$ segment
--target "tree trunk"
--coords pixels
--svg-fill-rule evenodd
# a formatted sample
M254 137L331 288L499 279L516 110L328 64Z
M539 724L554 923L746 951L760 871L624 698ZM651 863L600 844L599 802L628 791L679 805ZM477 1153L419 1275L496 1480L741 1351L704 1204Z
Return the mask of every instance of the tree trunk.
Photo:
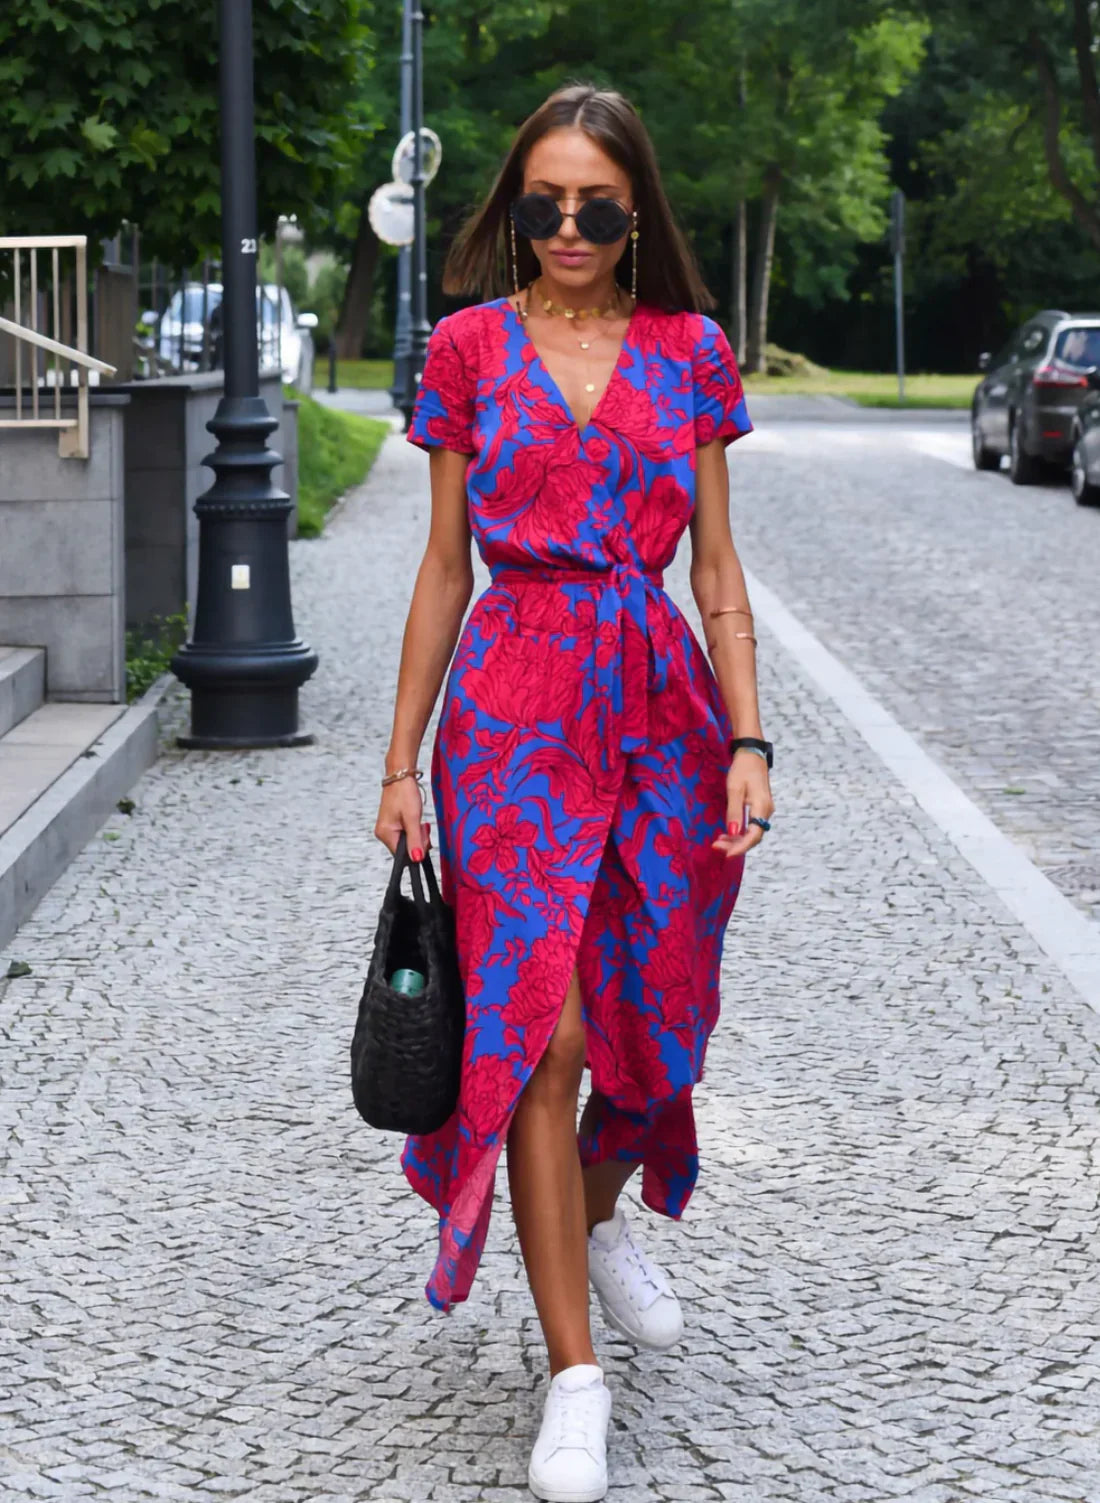
M738 201L732 226L730 342L739 365L744 365L746 356L747 314L747 207L743 198Z
M746 354L747 328L747 206L744 194L744 183L742 179L732 227L731 270L731 300L730 341L739 365L744 365ZM737 102L739 127L743 132L747 103L747 79L744 61L739 70Z
M367 205L363 204L336 331L336 346L338 359L361 359L368 330L374 275L378 259L380 243L369 223Z
M768 303L773 262L776 223L782 175L777 167L771 167L764 174L760 210L748 332L746 369L751 373L766 373L766 356Z
M1089 0L1074 0L1074 44L1083 110L1097 170L1100 170L1100 89L1093 52L1094 46L1092 8Z
M1043 128L1044 148L1050 180L1055 188L1067 201L1075 218L1096 248L1100 250L1100 215L1071 177L1062 152L1061 141L1061 98L1058 79L1050 54L1039 32L1034 29L1029 35L1029 45L1034 57L1044 103Z

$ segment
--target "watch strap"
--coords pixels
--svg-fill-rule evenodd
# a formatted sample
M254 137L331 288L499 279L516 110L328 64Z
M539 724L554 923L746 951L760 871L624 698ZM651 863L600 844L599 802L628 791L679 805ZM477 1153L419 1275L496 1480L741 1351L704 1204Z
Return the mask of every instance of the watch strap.
M745 748L761 753L766 759L767 766L770 770L773 765L773 744L769 741L753 737L732 738L730 745L730 752L731 756L739 749Z

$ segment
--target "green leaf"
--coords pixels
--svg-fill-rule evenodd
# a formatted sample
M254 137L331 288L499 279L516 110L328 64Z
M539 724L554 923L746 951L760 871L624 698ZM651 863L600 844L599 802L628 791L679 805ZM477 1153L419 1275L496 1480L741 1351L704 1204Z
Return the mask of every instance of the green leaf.
M76 177L81 167L81 158L79 152L70 147L59 147L47 152L43 160L43 168L47 176L71 178Z
M117 131L113 125L94 116L86 118L81 124L81 133L94 150L107 150L114 146L118 135Z

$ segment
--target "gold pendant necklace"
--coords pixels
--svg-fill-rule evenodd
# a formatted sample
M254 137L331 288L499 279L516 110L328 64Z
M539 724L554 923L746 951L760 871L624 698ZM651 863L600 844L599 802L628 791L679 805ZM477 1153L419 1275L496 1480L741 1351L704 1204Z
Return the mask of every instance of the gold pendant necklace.
M561 315L570 320L610 316L619 312L618 288L613 301L604 308L577 310L559 307L543 297L534 284L529 284L523 306L516 308L524 324L528 319L531 294L535 292L545 312L550 316ZM580 350L587 352L595 341L607 332L601 329L588 334L587 339L581 337L581 330L575 329ZM586 394L593 397L596 389L594 382L586 381L584 387ZM586 417L590 421L594 408L590 403ZM590 375L591 371L586 359L586 375Z

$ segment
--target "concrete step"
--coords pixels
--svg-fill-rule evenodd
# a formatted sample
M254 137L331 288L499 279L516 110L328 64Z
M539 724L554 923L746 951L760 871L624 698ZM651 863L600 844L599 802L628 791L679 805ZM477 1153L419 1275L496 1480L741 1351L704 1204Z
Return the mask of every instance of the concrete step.
M34 711L0 738L0 834L9 829L76 759L88 752L112 723L124 713L123 706L77 703L49 703Z
M6 647L0 644L0 737L5 736L10 730L42 705L45 697L45 651L39 648Z
M156 757L158 745L158 705L164 689L162 683L133 706L49 702L30 712L0 738L0 947L4 946L58 877Z

